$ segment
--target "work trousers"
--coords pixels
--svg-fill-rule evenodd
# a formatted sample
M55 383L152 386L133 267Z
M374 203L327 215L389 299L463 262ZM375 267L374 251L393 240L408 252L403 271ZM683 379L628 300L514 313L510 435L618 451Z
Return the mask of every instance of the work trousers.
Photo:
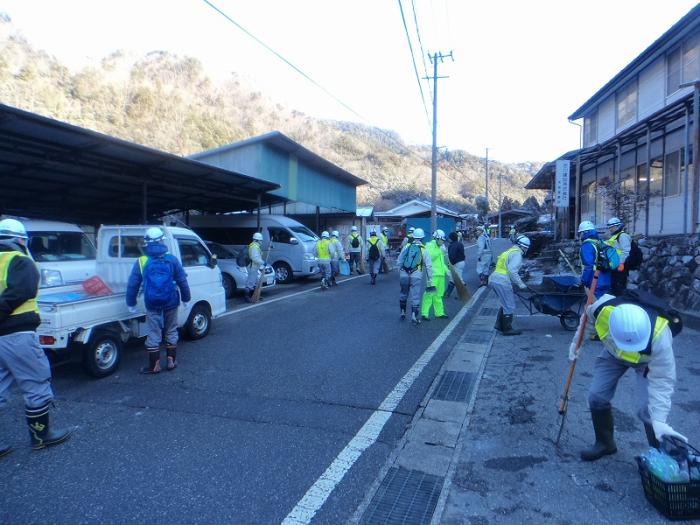
M331 261L328 259L319 259L319 266L321 277L329 282L332 274L331 271Z
M636 377L636 387L637 415L644 423L650 423L650 417L648 411L648 381L645 376L648 368L646 363L637 364L627 363L616 358L607 349L603 349L597 357L594 365L593 376L588 395L588 402L590 410L599 410L610 409L617 385L621 377L630 369L634 370Z
M368 268L368 272L371 274L378 274L381 266L381 258L377 258L379 259L369 259L367 260Z
M10 387L14 381L24 397L26 408L40 408L52 401L54 397L50 382L51 378L50 364L43 350L39 344L37 333L27 331L8 334L0 337L0 409L6 404L9 397Z
M515 297L511 283L505 284L494 282L489 283L489 284L497 295L503 309L503 314L508 315L514 314L516 308Z
M349 252L349 259L350 271L351 273L356 270L357 272L361 272L361 252Z
M177 323L178 315L178 307L169 310L157 311L146 310L146 321L147 333L145 345L147 349L154 349L159 348L162 340L164 339L166 344L170 346L176 346L178 341Z
M256 288L258 280L258 272L260 265L251 264L247 269L248 273L246 282L245 287L248 290L252 291Z
M422 298L421 315L427 317L429 317L431 305L433 308L435 317L445 315L443 299L445 293L446 283L446 275L433 275L433 284L437 290L431 292L425 291Z
M334 259L330 261L331 269L331 276L334 280L339 274L339 260L335 259Z
M492 261L492 253L489 251L485 251L477 261L476 266L476 271L478 275L486 274L487 275L489 274Z
M399 274L400 286L400 303L405 304L409 299L412 307L416 310L420 308L422 289L423 273L420 269L409 274L402 269Z

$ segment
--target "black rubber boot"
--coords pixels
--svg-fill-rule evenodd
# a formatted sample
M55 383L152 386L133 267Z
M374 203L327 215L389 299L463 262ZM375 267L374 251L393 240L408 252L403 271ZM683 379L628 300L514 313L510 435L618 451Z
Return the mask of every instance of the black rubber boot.
M370 274L371 278L371 284L374 285L376 284L376 280L377 274Z
M244 291L244 298L245 302L250 303L254 302L252 300L253 290L247 289L247 287Z
M401 315L400 313L400 318L402 321L405 320L406 316L406 302L404 301L400 301L400 309Z
M498 313L496 321L494 327L497 331L502 331L503 329L502 323L503 313L503 309L504 308L500 307Z
M177 366L176 355L176 351L177 349L175 345L166 345L166 352L167 360L166 371L170 371L174 370Z
M49 419L49 404L39 408L32 408L26 407L25 413L30 435L31 446L35 451L49 446L57 445L67 440L73 432L73 428L54 430L50 428Z
M520 335L522 333L520 330L516 330L512 328L513 314L502 314L502 334L506 336Z
M595 436L595 443L591 448L583 450L580 455L583 461L594 461L606 455L610 455L617 452L616 445L614 439L614 425L612 409L591 410L591 416L593 424Z
M160 348L147 348L149 362L147 366L140 369L140 373L145 374L155 374L159 373L161 369L160 364Z
M647 439L649 446L655 448L659 449L660 445L658 440L655 435L653 427L650 423L644 423L644 427Z

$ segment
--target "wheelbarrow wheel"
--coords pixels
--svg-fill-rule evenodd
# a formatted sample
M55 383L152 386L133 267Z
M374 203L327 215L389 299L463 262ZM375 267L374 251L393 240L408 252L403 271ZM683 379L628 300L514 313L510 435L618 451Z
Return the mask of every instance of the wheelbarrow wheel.
M577 330L579 323L580 318L578 314L573 311L569 310L564 312L560 316L560 322L563 328L568 331L573 331Z

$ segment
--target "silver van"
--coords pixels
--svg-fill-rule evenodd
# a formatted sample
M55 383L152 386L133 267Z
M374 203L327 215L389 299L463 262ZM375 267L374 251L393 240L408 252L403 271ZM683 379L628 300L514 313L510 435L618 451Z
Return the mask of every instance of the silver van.
M260 215L260 224L263 241L262 246L263 256L275 270L277 283L290 283L293 278L313 275L319 272L318 260L313 254L315 244L319 237L305 226L298 222L285 216L271 215ZM252 240L252 236L257 230L257 214L231 214L229 215L193 215L189 217L189 226L203 238L233 249L245 248Z

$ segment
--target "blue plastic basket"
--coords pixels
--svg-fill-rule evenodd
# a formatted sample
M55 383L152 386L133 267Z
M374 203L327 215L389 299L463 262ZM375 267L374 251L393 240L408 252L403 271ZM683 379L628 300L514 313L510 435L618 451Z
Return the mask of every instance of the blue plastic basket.
M348 262L343 260L342 260L340 261L339 262L339 269L340 275L346 276L350 275L350 266Z

